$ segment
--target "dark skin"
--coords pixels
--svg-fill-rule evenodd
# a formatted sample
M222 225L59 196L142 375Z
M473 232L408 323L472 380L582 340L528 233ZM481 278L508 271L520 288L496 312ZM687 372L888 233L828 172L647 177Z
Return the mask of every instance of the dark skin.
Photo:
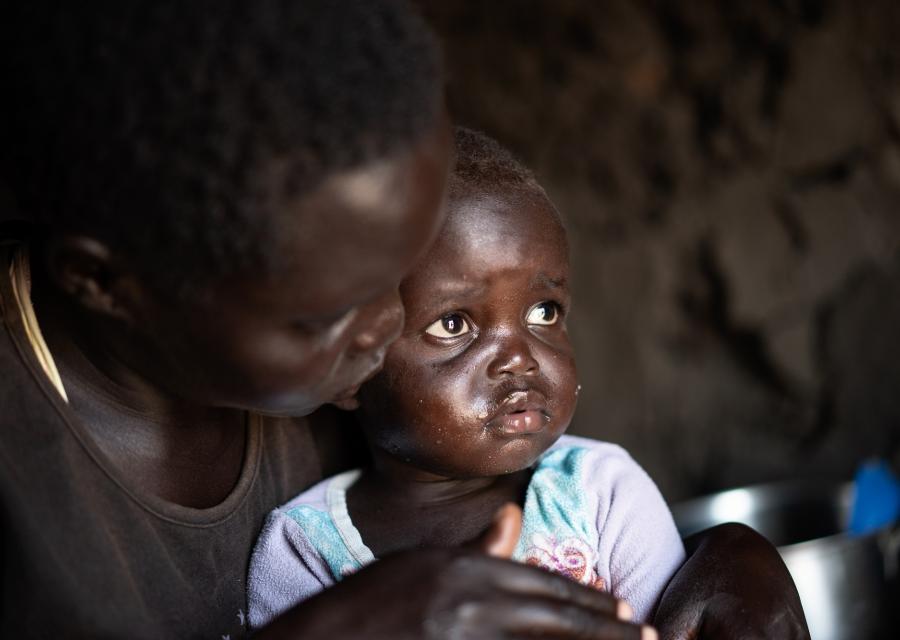
M569 266L565 234L551 203L537 190L483 191L452 199L446 224L431 249L400 286L407 317L406 329L388 351L384 369L360 391L362 424L373 453L374 465L348 492L348 506L366 542L378 557L398 549L458 545L476 536L488 526L495 511L505 502L522 502L534 463L568 427L575 409L577 377L565 321L569 303Z
M197 299L180 300L155 289L127 253L95 236L55 231L35 246L33 295L38 319L70 395L72 410L91 431L92 439L137 492L199 509L220 503L235 484L244 450L247 411L302 416L328 401L352 408L356 387L379 368L384 349L403 326L396 286L429 243L441 222L440 205L451 154L447 124L443 121L404 152L380 162L337 174L280 215L284 230L282 249L304 259L282 272L237 274L227 281L212 282ZM559 637L594 637L578 633L609 619L617 603L560 577L484 556L469 549L436 549L392 556L290 612L256 637L350 638L523 637L536 625ZM322 448L326 466L333 471L350 465L349 448L334 442ZM300 453L296 465L311 465L320 455L313 451ZM732 564L737 575L744 569L739 559Z
M744 640L789 639L809 639L809 632L797 590L777 550L761 535L744 525L729 523L695 535L685 540L689 558L670 582L659 605L654 621L663 640L694 640L700 638L740 638Z

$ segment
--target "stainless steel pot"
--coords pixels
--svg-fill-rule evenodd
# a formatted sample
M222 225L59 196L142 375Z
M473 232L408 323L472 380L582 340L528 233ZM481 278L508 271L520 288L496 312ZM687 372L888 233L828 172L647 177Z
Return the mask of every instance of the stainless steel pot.
M680 532L685 536L723 522L742 522L756 529L776 545L791 573L798 588L813 640L865 640L896 637L888 632L889 619L897 614L888 605L888 593L896 581L900 530L885 529L865 536L852 537L844 533L849 516L853 485L809 481L768 484L736 489L676 504L672 510Z

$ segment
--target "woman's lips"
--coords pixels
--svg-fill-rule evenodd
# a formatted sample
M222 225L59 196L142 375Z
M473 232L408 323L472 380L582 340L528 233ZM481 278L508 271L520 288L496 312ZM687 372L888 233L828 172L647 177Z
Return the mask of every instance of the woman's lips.
M495 430L501 434L512 436L537 433L543 430L549 421L549 416L546 410L546 403L542 395L532 390L519 390L510 392L499 405L496 411L487 424L488 428Z
M359 402L357 395L360 387L359 385L347 391L330 403L342 410L351 411L356 410L359 406Z
M340 393L330 403L341 409L351 411L359 408L359 402L357 396L361 386L370 380L381 370L384 360L385 350L382 349L373 354L371 366L359 382Z

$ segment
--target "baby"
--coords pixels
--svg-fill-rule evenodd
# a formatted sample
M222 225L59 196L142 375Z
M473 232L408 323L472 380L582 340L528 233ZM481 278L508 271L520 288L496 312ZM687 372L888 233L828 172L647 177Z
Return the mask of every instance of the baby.
M495 142L480 134L461 128L456 133L457 163L450 184L447 220L432 248L402 284L400 289L407 316L405 330L388 351L382 372L359 391L360 419L372 453L372 466L330 477L269 515L252 557L248 590L250 621L254 628L385 554L415 547L460 545L481 535L501 506L512 501L523 507L522 533L512 558L561 573L583 584L606 590L631 605L636 621L648 621L665 586L686 555L665 502L647 474L617 445L562 435L572 419L579 388L566 323L570 303L567 238L557 212L532 175Z

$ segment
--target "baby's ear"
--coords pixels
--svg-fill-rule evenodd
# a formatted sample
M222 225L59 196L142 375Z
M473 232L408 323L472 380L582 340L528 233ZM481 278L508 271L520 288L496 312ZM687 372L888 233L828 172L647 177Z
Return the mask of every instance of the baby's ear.
M522 509L515 503L506 503L496 512L492 524L476 541L477 548L491 556L506 559L510 559L520 537L522 526Z

